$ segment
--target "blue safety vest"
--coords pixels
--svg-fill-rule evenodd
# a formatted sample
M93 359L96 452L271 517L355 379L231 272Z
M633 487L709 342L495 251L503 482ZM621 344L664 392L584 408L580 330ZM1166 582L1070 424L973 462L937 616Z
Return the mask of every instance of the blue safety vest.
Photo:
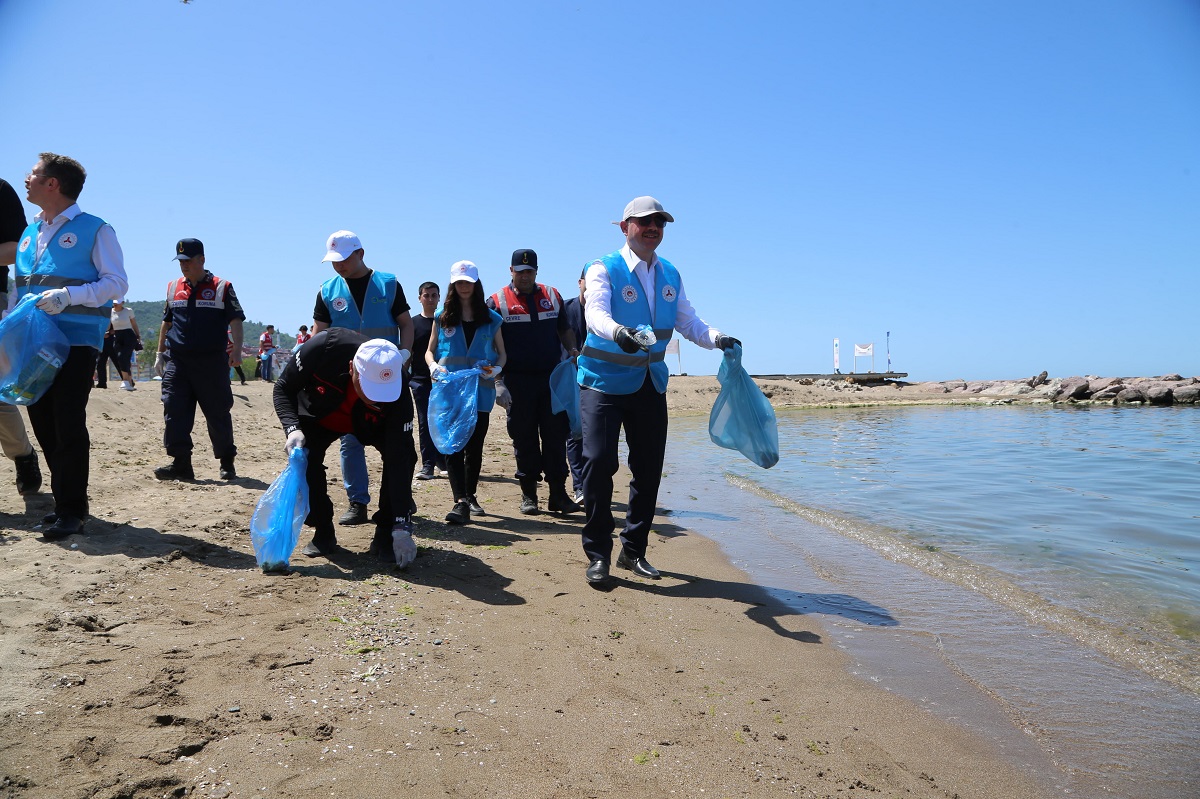
M659 393L665 393L670 372L664 360L666 347L674 331L680 282L679 274L672 264L659 258L654 270L656 299L653 321L642 284L629 269L619 250L596 261L606 268L611 282L610 315L618 324L633 328L650 323L657 339L648 352L626 353L614 341L600 337L589 331L577 362L580 385L611 394L632 394L643 385L648 369L654 386Z
M106 223L97 216L81 212L61 227L38 259L36 242L42 222L36 221L26 228L18 245L15 282L18 299L47 290L94 283L99 279L99 272L92 260L92 251L99 229ZM111 313L112 301L98 307L70 305L53 319L72 346L87 346L101 349Z
M397 280L394 275L377 271L372 271L363 302L364 307L361 315L346 282L339 274L322 284L321 295L331 317L331 327L344 328L354 330L370 338L383 338L399 346L399 331L391 310L396 296Z
M499 357L494 342L495 335L502 323L502 317L494 311L489 310L489 321L477 327L469 349L465 343L465 337L460 327L446 328L439 325L435 355L437 362L449 371L456 371L472 367L481 360L494 364ZM480 376L477 400L478 412L490 412L494 406L496 394L495 381ZM442 308L438 308L434 318L441 318Z

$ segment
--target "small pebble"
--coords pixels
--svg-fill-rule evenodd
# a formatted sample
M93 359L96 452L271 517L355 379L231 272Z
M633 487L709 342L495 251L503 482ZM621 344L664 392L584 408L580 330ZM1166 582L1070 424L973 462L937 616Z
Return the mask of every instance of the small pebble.
M228 712L233 713L239 713L241 710L240 706L233 706L228 709Z

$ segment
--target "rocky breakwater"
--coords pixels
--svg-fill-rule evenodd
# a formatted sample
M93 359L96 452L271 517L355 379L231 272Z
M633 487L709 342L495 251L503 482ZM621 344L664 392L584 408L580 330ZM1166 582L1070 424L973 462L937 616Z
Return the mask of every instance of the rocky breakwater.
M1200 398L1200 378L1170 374L1157 377L1080 377L1050 378L1045 371L1034 377L1020 380L974 381L957 380L914 384L908 387L917 392L944 396L948 398L972 396L995 399L1002 402L1022 401L1072 402L1155 405L1196 404Z

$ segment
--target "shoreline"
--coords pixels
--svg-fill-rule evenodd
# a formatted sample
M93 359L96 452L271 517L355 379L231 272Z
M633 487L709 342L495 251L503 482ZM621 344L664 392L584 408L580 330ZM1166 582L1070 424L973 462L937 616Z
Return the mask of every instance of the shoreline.
M449 506L445 480L417 483L419 559L407 572L390 572L365 557L370 527L338 528L348 553L331 561L294 559L290 576L263 576L254 564L247 528L254 503L285 462L266 383L234 387L239 482L220 483L198 424L196 484L157 483L149 472L160 461L161 405L151 382L136 392L93 391L90 407L93 518L86 534L55 545L40 540L36 526L50 497L0 496L1 556L9 576L0 623L0 778L5 797L308 796L317 788L370 796L401 785L412 795L618 796L657 793L831 796L854 789L948 797L1037 797L1055 795L1055 786L1030 776L986 738L850 674L848 659L814 617L795 614L728 561L718 544L660 515L651 549L665 579L652 583L617 570L614 590L599 592L584 584L577 519L521 515L502 414L493 418L479 494L490 514L464 529L436 522ZM336 484L330 489L339 510L345 500ZM377 488L378 459L368 459Z

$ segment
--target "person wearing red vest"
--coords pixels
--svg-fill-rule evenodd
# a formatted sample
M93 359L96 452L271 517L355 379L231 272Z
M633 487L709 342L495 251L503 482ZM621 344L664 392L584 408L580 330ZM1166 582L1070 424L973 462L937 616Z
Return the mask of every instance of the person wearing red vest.
M536 514L538 510L537 485L544 478L549 488L548 509L553 512L574 513L581 509L564 490L567 476L566 443L570 431L566 414L555 414L551 407L550 375L561 360L564 348L572 358L578 355L576 336L562 311L563 301L557 289L536 282L538 265L536 251L518 248L512 255L510 271L513 282L487 299L487 306L499 313L503 321L501 330L508 358L503 379L497 382L497 401L506 407L508 431L513 444L516 461L516 475L522 489L521 514Z
M195 478L192 462L193 441L191 436L197 404L204 414L214 456L220 463L219 477L223 480L237 479L234 461L236 454L231 413L233 399L228 373L231 366L240 365L244 314L232 284L206 270L203 242L188 237L177 242L175 260L179 260L181 276L168 283L166 305L160 331L155 370L162 378L162 396L165 423L164 445L173 462L153 470L157 479L190 481Z

